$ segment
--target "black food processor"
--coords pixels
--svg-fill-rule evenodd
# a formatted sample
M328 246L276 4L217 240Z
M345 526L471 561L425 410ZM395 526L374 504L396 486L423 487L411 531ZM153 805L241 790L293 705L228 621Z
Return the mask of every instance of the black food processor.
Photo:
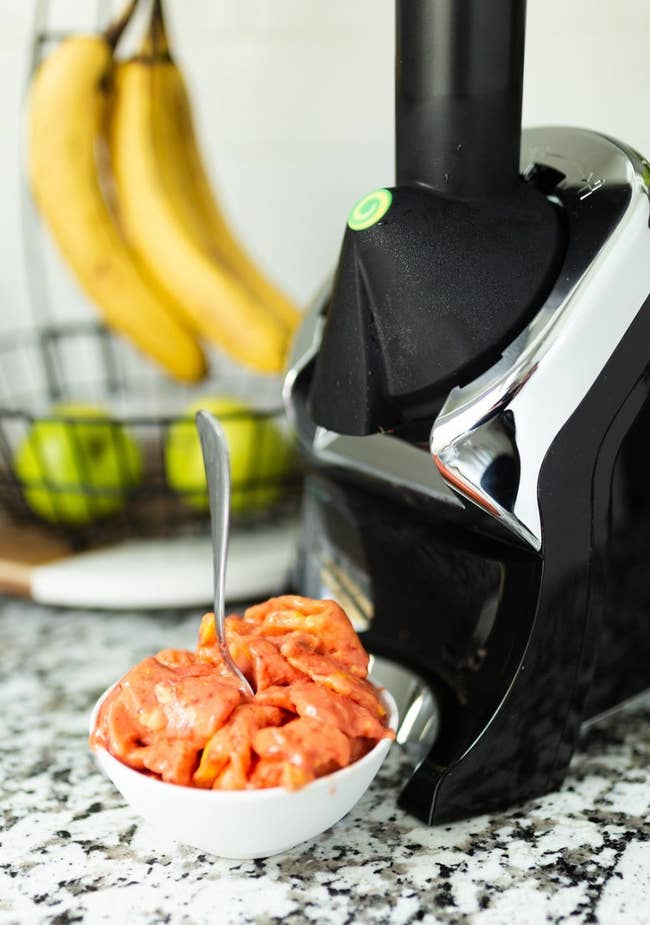
M650 442L650 164L626 144L596 132L564 127L521 130L525 0L396 0L396 184L367 194L350 212L335 276L316 300L297 338L284 390L308 467L296 588L307 596L335 598L343 605L386 670L415 679L401 734L419 737L422 752L399 797L403 806L429 824L489 811L553 790L561 783L578 739L581 723L648 686L650 671L650 465L647 449ZM435 709L435 723L422 718Z

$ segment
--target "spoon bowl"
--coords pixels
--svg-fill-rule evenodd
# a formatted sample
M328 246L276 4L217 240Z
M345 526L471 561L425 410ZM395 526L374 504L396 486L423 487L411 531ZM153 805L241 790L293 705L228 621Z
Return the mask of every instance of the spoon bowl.
M166 838L225 858L238 859L262 858L278 854L329 829L354 806L372 783L392 744L391 739L382 739L363 757L349 766L319 778L299 790L291 791L278 787L255 790L205 790L167 783L128 767L102 748L95 749L95 757L100 768L118 789L128 804ZM380 698L388 714L388 727L395 731L398 725L398 711L393 697L385 689L380 691ZM101 704L111 690L111 686L97 701L90 718L90 731L94 729Z

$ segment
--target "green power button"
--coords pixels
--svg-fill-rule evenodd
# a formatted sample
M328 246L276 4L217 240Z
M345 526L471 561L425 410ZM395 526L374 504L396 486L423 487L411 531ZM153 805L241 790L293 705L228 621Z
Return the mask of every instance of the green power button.
M392 202L392 193L388 190L382 188L367 194L356 203L349 214L347 224L354 231L364 230L376 224L388 211Z

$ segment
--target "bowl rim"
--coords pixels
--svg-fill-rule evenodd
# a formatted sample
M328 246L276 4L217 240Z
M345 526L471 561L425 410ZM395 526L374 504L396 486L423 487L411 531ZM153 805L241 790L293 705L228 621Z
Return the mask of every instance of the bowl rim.
M300 794L318 785L325 786L341 780L357 772L372 760L382 748L387 752L395 740L388 738L382 738L360 759L344 767L317 778L297 790L292 790L279 786L268 788L225 790L202 788L172 783L149 776L119 760L101 745L90 749L99 763L104 762L108 765L112 764L128 774L133 775L146 786L161 787L168 793L170 787L187 794L190 799L200 799L209 794L211 799L245 800L268 799L274 797ZM397 734L399 720L399 712L392 694L384 687L379 687L371 681L377 690L380 700L387 711L387 728ZM104 700L121 681L118 680L104 691L97 700L91 712L89 720L89 735L93 731L98 712Z

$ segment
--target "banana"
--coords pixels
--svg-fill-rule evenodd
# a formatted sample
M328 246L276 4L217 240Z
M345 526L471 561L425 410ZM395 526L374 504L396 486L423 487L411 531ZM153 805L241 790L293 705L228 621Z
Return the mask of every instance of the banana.
M175 302L193 328L238 361L259 371L272 374L282 372L288 347L297 319L292 312L290 322L263 304L206 244L207 236L203 217L190 202L196 200L196 193L185 185L189 170L178 151L182 133L174 124L173 134L159 117L162 91L160 59L156 56L141 55L120 64L116 70L109 141L121 224L127 239L151 275Z
M106 88L112 61L112 44L107 36L73 36L63 41L44 61L34 77L28 100L28 171L34 198L62 254L83 290L96 304L108 324L130 338L140 349L158 362L171 374L184 381L198 381L206 371L205 358L194 336L175 309L172 301L154 289L118 231L103 197L98 174L96 151L104 124L107 101Z
M159 18L152 21L152 32L143 49L143 56L152 57L153 128L160 174L169 201L198 245L215 259L223 262L236 278L240 279L253 296L293 332L301 319L299 310L258 268L234 235L217 203L199 149L188 93L182 72L170 55L161 12L158 7Z

